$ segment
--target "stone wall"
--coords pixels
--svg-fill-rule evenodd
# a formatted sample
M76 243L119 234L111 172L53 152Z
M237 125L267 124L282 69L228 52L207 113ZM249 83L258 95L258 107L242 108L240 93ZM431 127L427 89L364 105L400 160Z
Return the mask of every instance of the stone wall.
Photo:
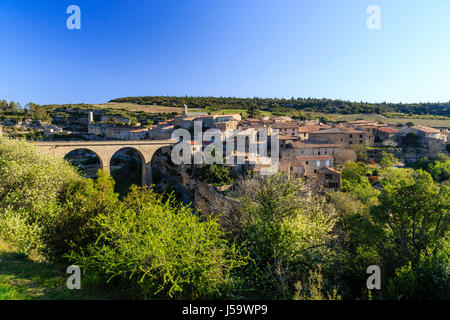
M197 181L194 188L194 206L199 210L201 214L207 217L213 216L214 217L218 217L220 223L226 230L231 231L236 229L237 224L239 224L240 218L239 210L240 202L234 199L225 196L216 191L214 187L204 182Z

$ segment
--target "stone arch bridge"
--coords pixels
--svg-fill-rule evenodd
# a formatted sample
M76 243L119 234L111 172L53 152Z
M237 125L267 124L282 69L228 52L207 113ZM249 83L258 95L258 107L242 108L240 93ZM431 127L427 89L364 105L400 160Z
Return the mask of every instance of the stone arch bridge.
M179 142L176 140L139 140L137 141L75 141L39 142L35 144L39 149L58 157L63 158L69 153L75 150L84 149L91 151L96 154L100 162L100 168L110 173L110 162L115 153L122 149L127 148L134 149L140 154L142 161L142 185L151 185L152 179L151 161L154 153L161 147L169 147Z

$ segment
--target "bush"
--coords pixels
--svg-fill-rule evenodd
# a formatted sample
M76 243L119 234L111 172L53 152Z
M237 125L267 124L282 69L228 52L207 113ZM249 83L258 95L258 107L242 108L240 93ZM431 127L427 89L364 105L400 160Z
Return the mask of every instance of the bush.
M384 296L386 299L415 300L438 300L436 299L446 300L450 300L450 261L448 253L446 255L442 254L437 256L423 257L417 266L413 268L411 262L403 266L396 271L394 278L389 280Z
M228 169L224 165L220 164L213 164L209 165L204 165L194 171L194 176L198 179L202 181L210 183L219 185L228 184L232 183L232 178L230 177L230 173Z
M234 268L243 264L245 259L240 255L238 248L226 242L216 220L203 221L188 208L177 204L171 199L163 202L161 196L148 189L133 186L130 192L119 207L111 215L99 214L94 220L102 230L97 242L80 253L73 252L70 257L73 262L81 266L91 281L117 281L130 290L130 294L137 298L172 298L191 299L220 297L226 293L226 287L232 284L230 272Z
M74 168L64 161L41 153L32 145L27 142L9 139L0 135L0 232L3 238L23 251L27 251L34 248L41 249L44 245L41 238L43 229L53 218L61 213L61 206L58 200L71 184L81 183L82 179Z
M119 204L118 195L114 193L114 181L104 170L99 170L97 174L98 177L95 182L90 179L84 179L78 183L69 186L61 197L61 213L53 218L50 223L46 224L42 233L42 240L45 245L42 250L46 258L51 261L62 261L64 256L74 251L78 253L97 240L100 230L99 226L95 223L93 219L100 214L109 215L115 210Z
M300 179L291 179L283 175L276 175L245 180L239 183L237 193L242 203L241 212L242 217L241 228L242 240L246 242L251 257L253 262L241 268L240 275L244 280L242 291L245 296L250 298L281 299L291 299L295 293L295 284L308 275L309 271L315 269L317 265L329 258L329 251L327 245L332 242L334 238L332 231L336 221L335 211L325 203L323 198L312 195L309 187Z

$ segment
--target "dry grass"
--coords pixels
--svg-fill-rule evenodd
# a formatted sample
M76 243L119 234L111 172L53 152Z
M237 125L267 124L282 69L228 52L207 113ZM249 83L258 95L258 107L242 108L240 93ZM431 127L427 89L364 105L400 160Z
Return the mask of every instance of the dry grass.
M141 105L130 103L121 103L109 102L104 104L97 104L93 106L100 108L108 108L125 110L134 111L140 111L150 113L172 113L177 112L175 113L182 114L182 108L171 107L156 105Z
M316 116L320 116L329 117L333 121L347 121L345 122L361 119L373 121L377 121L392 125L401 124L405 124L410 121L416 125L420 125L432 127L443 128L450 128L450 120L431 119L411 118L397 118L395 117L389 118L379 114L347 114L345 115L335 114L315 113Z

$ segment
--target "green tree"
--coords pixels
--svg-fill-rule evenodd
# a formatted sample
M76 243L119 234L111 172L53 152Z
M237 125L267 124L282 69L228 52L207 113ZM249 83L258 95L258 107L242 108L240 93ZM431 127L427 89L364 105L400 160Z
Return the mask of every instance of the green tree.
M0 103L0 107L2 112L7 112L8 110L8 102L6 100L2 100Z
M392 167L397 165L399 162L397 158L391 153L388 153L384 151L382 153L382 158L379 163L382 168Z
M406 300L404 299L421 300L450 300L450 251L446 250L438 255L425 257L423 255L418 263L414 268L410 262L397 269L393 278L388 281L384 295L384 299Z
M342 191L350 193L356 199L361 201L368 206L375 205L377 202L377 198L379 191L373 188L370 182L368 177L370 174L365 164L360 162L357 163L353 162L347 162L343 170L341 175L342 179Z
M245 297L256 298L285 299L292 299L296 291L296 282L306 280L311 270L316 270L319 265L330 259L330 252L326 244L335 239L332 231L336 221L335 211L325 203L324 199L311 194L311 190L302 180L292 179L282 175L264 177L244 180L239 182L235 195L243 203L240 209L241 217L240 225L241 241L246 242L251 259L255 262L241 268L240 274L243 279L242 291Z
M8 106L7 111L8 112L12 113L17 111L18 107L16 103L12 101L11 101Z
M252 103L251 103L247 110L248 117L251 118L255 118L259 116L260 116L261 113L259 108L256 104Z
M32 119L36 120L40 120L44 122L51 122L51 118L46 109L46 107L30 102L28 105L28 109Z
M223 185L224 184L229 184L233 181L230 175L229 171L224 165L220 164L212 164L210 165L203 165L199 168L194 170L194 176L198 179L210 183Z
M432 163L430 166L430 172L434 179L439 182L442 182L450 179L450 161L442 162L437 161L434 165Z
M390 171L382 181L384 189L379 198L379 205L373 208L373 214L377 222L386 230L386 248L390 259L396 263L404 264L411 260L413 267L418 263L422 254L435 254L443 245L450 226L450 186L439 186L434 183L430 174L421 170L415 171L404 171L399 169Z
M410 132L402 138L402 145L406 147L411 147L415 148L420 146L419 140L420 140L419 136L413 132Z

